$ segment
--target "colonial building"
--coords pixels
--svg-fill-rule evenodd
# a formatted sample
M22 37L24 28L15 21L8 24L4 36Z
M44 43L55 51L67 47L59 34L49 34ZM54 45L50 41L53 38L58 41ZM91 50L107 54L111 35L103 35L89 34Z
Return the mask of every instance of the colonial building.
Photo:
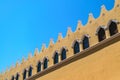
M63 39L62 34L59 34L56 44L51 38L49 46L47 49L44 44L41 50L39 53L38 49L35 49L34 56L29 55L27 60L23 59L21 63L16 63L16 66L13 67L8 70L4 73L0 75L0 80L120 80L120 0L115 0L115 4L112 10L108 11L103 5L101 8L101 13L100 15L96 20L91 13L89 16L88 22L84 27L81 23L81 21L78 21L78 24L75 32L73 32L69 27L66 35Z

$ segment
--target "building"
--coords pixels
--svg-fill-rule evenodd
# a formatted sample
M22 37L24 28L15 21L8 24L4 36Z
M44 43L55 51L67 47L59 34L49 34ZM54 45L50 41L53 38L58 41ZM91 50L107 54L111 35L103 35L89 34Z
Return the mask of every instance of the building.
M78 23L77 28L75 32L72 32L70 28L68 29L67 34L65 38L62 37L62 34L59 34L57 42L55 43L51 40L48 48L46 48L43 44L42 48L40 53L37 48L34 53L34 56L29 55L28 60L22 59L22 63L16 63L16 66L11 68L11 69L0 75L0 80L50 80L120 80L120 0L115 0L115 4L113 9L109 11L106 10L105 6L101 6L101 13L100 15L96 20L91 13L89 16L88 22L83 28L83 26L79 20Z

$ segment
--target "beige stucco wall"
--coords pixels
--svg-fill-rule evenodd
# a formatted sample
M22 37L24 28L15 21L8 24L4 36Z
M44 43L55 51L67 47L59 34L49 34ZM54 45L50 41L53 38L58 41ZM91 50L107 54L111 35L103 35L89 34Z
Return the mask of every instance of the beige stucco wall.
M45 75L46 76L43 76L38 79L35 80L49 80L47 79L52 80L120 80L120 41L119 41L115 43L94 53L93 54L78 60L67 65L50 73Z
M98 39L97 35L95 35L97 30L99 27L100 26L108 27L110 20L116 20L120 22L120 0L116 0L115 5L113 9L109 11L106 10L104 6L101 8L101 12L100 16L96 19L95 20L91 14L90 15L88 21L88 23L83 27L79 20L77 27L77 28L75 32L73 32L69 29L68 28L67 34L65 38L62 38L62 36L58 36L58 41L54 44L52 40L51 39L50 44L48 48L46 48L43 46L41 51L39 53L37 49L36 49L33 57L32 57L29 55L28 59L24 60L23 58L22 63L18 64L16 64L16 66L7 71L0 76L1 79L3 80L7 78L7 79L11 79L11 77L16 75L18 72L20 75L20 80L22 80L22 74L24 70L24 69L28 69L31 65L33 68L33 75L35 75L37 71L37 67L36 66L38 62L39 61L43 62L43 60L46 56L49 60L49 64L48 62L49 67L52 66L53 66L53 61L52 57L53 57L55 51L58 51L60 54L62 47L66 47L68 49L67 54L67 58L73 56L73 51L72 46L75 40L79 40L80 41L82 40L84 35L88 34L90 36L89 41L90 39L90 46L92 46L98 43ZM90 66L91 70L93 68L91 68L93 64L92 60L97 57L98 54L96 52L95 58L92 54L91 56L93 57L89 57L89 59L84 60L80 60L79 64L78 65L77 60L74 64L73 62L72 64L80 66L80 65L85 66L85 64L83 64L83 62ZM69 68L67 69L68 66L73 66L69 65L60 70L60 72L63 72L62 69L67 73L67 70L69 73ZM110 50L112 56L112 51L113 53L116 48L115 46L111 46L113 47ZM85 74L89 76L90 72L86 73L83 71L82 74L78 74L85 76ZM105 51L109 50L109 47L105 49L107 50L101 50L99 53L105 53ZM106 30L106 35L108 39L109 37L109 32L110 31ZM95 63L95 61L94 60L94 64L103 63L99 61ZM118 24L118 29L120 33L120 24ZM78 71L81 70L82 70L81 68L83 68L85 67L80 67L80 68ZM107 65L111 65L109 64L107 64L105 69L107 70ZM91 65L86 63L90 63L88 62L91 61ZM87 71L87 67L84 69L83 69ZM116 45L120 45L120 44L116 43ZM53 74L56 73L57 71L56 72L53 72ZM100 71L99 69L95 69L95 70L99 70ZM43 77L43 80L44 80L45 77ZM107 58L107 54L105 54ZM92 73L96 73L98 72L94 72ZM66 77L67 80L67 77L71 77L69 76ZM87 62L84 61L88 60ZM104 64L99 65L101 66ZM82 47L79 48L82 49ZM107 60L108 59L104 60L107 61ZM101 73L102 72L98 73L101 74ZM76 75L74 74L73 74L74 76ZM49 75L45 75L48 76L50 76ZM65 79L60 79L63 80ZM114 47L115 49L113 49ZM106 61L105 63L107 63ZM71 67L70 69L72 69ZM59 71L58 69L58 73ZM56 76L58 76L57 74ZM84 78L82 79L84 80ZM104 70L103 71L104 73ZM62 74L61 75L62 77Z

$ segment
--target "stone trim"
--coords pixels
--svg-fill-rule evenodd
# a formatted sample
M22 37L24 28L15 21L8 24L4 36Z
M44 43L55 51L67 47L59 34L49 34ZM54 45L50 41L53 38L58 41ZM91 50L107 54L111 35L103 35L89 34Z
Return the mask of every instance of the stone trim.
M84 38L87 37L88 39L92 38L88 35L90 34L86 34L82 36L80 43L83 43Z
M53 59L54 59L56 52L59 56L59 51L57 50L55 51L54 52L52 58Z
M75 39L77 40L74 40L72 44L72 48L74 48L75 43L78 42L80 44L81 41L79 39Z
M60 51L59 55L61 55L64 48L66 50L66 54L68 52L68 48L64 46L64 47L61 48Z
M106 28L105 26L99 26L96 31L95 35L98 35L98 33L101 28L104 29L105 32Z
M107 25L106 29L109 29L110 24L113 22L117 24L119 24L118 20L110 20Z

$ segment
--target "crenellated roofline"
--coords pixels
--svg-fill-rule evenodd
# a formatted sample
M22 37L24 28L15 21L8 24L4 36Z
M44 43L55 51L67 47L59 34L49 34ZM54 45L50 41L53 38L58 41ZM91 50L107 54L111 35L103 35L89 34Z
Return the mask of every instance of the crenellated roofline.
M55 44L53 39L50 39L50 41L48 46L47 48L45 44L42 45L40 52L38 48L35 49L34 54L33 56L32 53L29 54L27 59L23 57L21 63L19 62L21 61L15 62L17 63L6 70L6 71L1 73L0 76L1 78L1 75L5 75L10 72L17 68L22 66L23 65L27 63L29 63L30 60L34 60L34 58L37 59L36 57L39 57L40 59L39 58L37 62L39 62L39 61L43 63L44 59L47 58L48 60L53 57L54 57L54 52L58 49L61 53L62 48L64 48L68 50L69 50L64 43L61 42L63 41L67 43L67 40L71 40L73 42L71 43L69 48L71 49L76 41L80 43L81 43L82 39L83 41L84 36L86 36L90 38L92 37L90 36L98 36L96 35L100 28L104 28L106 30L108 27L110 20L106 21L109 23L105 24L101 24L101 25L98 23L96 23L97 20L101 18L102 18L104 23L105 17L105 16L109 14L110 13L115 13L111 11L115 10L113 11L119 10L120 13L120 2L119 0L115 0L114 6L113 9L109 10L106 9L105 5L103 5L101 6L101 10L100 14L98 18L94 18L94 15L91 13L89 14L88 21L86 24L87 25L83 25L81 20L78 20L77 26L75 32L72 31L71 27L68 27L67 32L65 37L63 39L62 33L60 33L58 34L58 38L56 43ZM96 29L95 27L96 30L94 32L90 32L95 34L93 34L85 33L88 31L90 30L88 29L93 30L89 28L89 25L95 25ZM111 20L113 20L118 24L120 23L118 19L117 20L112 17ZM78 36L76 36L76 33L79 33L80 35L79 39ZM58 45L62 47L60 48L56 47L56 45ZM48 50L52 50L52 54L51 54L47 52L51 52ZM75 37L74 38L74 40L71 39L71 36ZM53 48L57 49L53 51L52 47ZM31 64L27 65L24 66L28 66L28 68ZM93 44L92 42L89 44ZM69 51L68 52L70 55ZM18 71L17 73L19 73Z

